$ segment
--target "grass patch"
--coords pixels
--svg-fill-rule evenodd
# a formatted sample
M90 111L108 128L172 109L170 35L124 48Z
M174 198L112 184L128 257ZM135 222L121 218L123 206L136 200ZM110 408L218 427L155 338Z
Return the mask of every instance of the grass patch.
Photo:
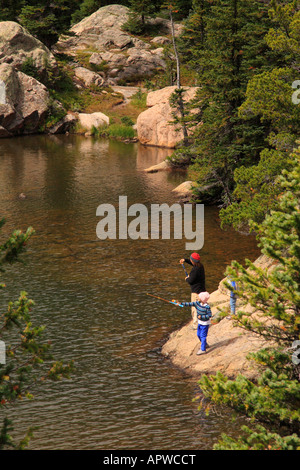
M76 58L80 64L82 66L88 69L91 69L91 65L89 62L89 60L91 56L94 52L100 52L96 50L98 49L92 50L86 50L88 49L84 50L76 51Z
M133 128L128 126L120 125L114 123L108 124L104 123L98 127L94 125L90 128L83 127L78 121L74 128L74 133L84 135L91 136L95 138L110 138L123 141L131 140L135 138L135 132Z
M97 137L107 137L119 140L131 140L135 138L135 132L133 128L129 125L112 123L113 124L101 126L97 129L94 125L91 131L92 136Z
M123 103L124 100L123 95L114 92L108 88L100 88L98 92L92 91L87 89L82 92L85 97L85 107L84 112L89 113L98 112L102 112L110 117L112 109L117 106Z
M146 103L146 93L142 93L142 91L138 91L129 101L128 103L122 104L123 100L123 96L121 93L116 96L116 93L109 93L102 98L99 104L99 111L104 112L111 120L115 124L131 126L135 123L139 114L147 108Z
M134 129L130 126L126 125L115 124L111 124L108 128L108 133L109 137L110 137L123 140L130 139L134 139L135 135Z
M140 90L131 97L131 105L134 107L142 110L147 108L146 101L147 97L147 93L142 92L141 88Z
M65 67L59 81L57 81L55 88L50 90L51 96L61 102L64 107L67 111L91 113L100 111L109 115L109 111L115 106L123 102L123 96L120 94L114 93L112 89L108 87L104 88L93 85L88 88L78 89L74 84L72 78L73 74L73 70Z

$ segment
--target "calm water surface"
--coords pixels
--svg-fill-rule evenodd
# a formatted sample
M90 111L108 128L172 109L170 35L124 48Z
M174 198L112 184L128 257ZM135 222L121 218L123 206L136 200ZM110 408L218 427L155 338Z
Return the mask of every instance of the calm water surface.
M163 160L170 151L77 136L31 136L0 141L0 214L8 220L2 233L2 238L13 229L33 226L36 232L29 245L26 264L7 271L4 276L7 287L1 299L1 308L25 289L35 302L34 323L46 325L46 339L52 339L54 356L65 361L74 360L76 367L71 379L35 389L35 401L24 401L18 404L11 416L14 421L17 436L21 437L29 426L39 426L30 445L30 449L129 449L160 450L210 449L224 431L234 435L239 430L239 421L231 423L230 412L220 415L213 412L207 418L193 401L198 391L196 383L160 355L160 348L170 333L190 319L190 309L182 309L146 296L147 292L171 299L189 300L191 294L178 260L191 254L185 250L185 240L99 240L96 235L96 209L99 204L110 203L117 208L119 195L128 195L128 205L138 202L150 207L151 203L176 202L172 189L187 178L182 172L147 174L144 169ZM233 259L243 262L246 257L254 260L258 254L255 239L220 230L217 209L206 207L205 212L205 242L201 253L207 276L207 290L214 291L223 277L226 266ZM27 194L23 201L17 196L21 193Z

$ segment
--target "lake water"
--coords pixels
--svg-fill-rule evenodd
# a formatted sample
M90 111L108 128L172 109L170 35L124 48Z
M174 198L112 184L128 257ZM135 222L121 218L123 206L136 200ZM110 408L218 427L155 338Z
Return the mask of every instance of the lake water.
M52 340L54 357L67 361L74 359L76 368L71 379L34 388L35 400L23 400L8 414L14 421L16 437L21 437L29 426L38 426L29 449L162 450L211 449L223 431L233 435L239 431L239 420L232 424L230 411L212 412L208 417L198 409L197 401L193 401L199 392L196 382L160 355L160 348L170 333L190 320L190 309L181 309L146 295L150 293L169 299L190 300L190 293L179 259L190 255L185 249L186 240L99 240L96 235L96 210L99 204L109 203L117 207L120 194L128 196L128 205L139 202L149 207L153 203L177 203L172 189L187 179L183 172L144 173L144 169L163 160L171 151L79 136L32 136L0 140L0 213L7 221L1 234L2 240L15 228L33 226L36 232L29 244L25 263L9 268L2 277L8 287L2 292L1 309L23 289L35 302L33 313L34 322L46 326L45 338ZM205 207L205 241L201 253L206 272L208 292L214 291L223 277L226 266L233 259L243 262L246 257L254 261L258 254L255 239L229 231L220 231L217 207ZM19 199L19 193L25 193L26 199Z

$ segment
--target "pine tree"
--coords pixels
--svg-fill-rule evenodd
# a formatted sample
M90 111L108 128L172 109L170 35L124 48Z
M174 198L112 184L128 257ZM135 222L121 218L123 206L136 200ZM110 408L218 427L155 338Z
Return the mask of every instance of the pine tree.
M130 0L130 4L129 6L131 11L129 17L128 21L123 25L123 28L133 34L139 35L145 33L147 26L147 17L151 16L160 9L160 4L157 0L150 2L146 0Z
M36 37L48 47L51 48L52 45L56 43L60 35L68 30L70 25L72 9L73 3L69 0L41 0L37 3L32 0L25 2L18 16L18 20L30 33Z
M197 180L199 187L210 184L217 200L226 205L231 203L234 184L234 170L242 165L248 166L258 161L260 152L264 147L265 127L256 116L246 121L238 115L238 110L244 100L248 81L262 67L271 62L272 54L264 39L270 24L267 5L263 2L246 0L218 0L214 2L204 2L198 15L200 26L196 31L200 36L202 47L198 50L193 49L192 62L198 71L199 94L195 106L198 110L191 120L191 126L197 124L192 145L187 151L176 152L186 160L187 153L192 164L190 171L191 179ZM203 201L197 191L194 199Z
M19 13L21 9L23 3L22 0L0 0L0 21L16 21L17 16Z
M0 337L1 345L5 344L5 361L1 354L0 371L0 408L3 415L9 412L9 408L17 401L25 398L29 399L33 398L30 388L32 384L46 379L57 380L68 376L74 366L72 362L66 365L59 361L53 362L53 357L50 351L51 345L42 339L44 326L33 326L31 311L35 303L28 298L26 292L22 290L17 301L9 303L6 311L2 313L0 324ZM34 232L32 228L28 228L25 233L20 230L15 230L7 240L0 244L0 272L4 272L5 265L14 263L22 260L21 255L26 249L27 243ZM5 415L0 433L0 450L11 448L16 449L24 449L27 445L34 429L30 428L20 443L15 443L11 435L13 428L12 421ZM0 283L0 291L5 288L5 283ZM4 224L4 218L0 222L0 231Z
M85 0L82 2L80 2L79 8L74 11L72 15L72 23L75 24L80 21L84 18L90 15L96 11L102 6L103 6L103 1L101 0Z
M244 166L236 170L234 175L235 185L231 205L220 212L223 227L230 225L241 231L249 231L248 220L253 219L261 222L268 211L276 205L276 196L280 190L277 179L283 168L288 168L287 154L292 151L300 134L300 105L293 102L293 90L292 85L299 77L300 41L300 13L297 9L294 1L282 6L273 0L270 14L272 21L272 26L265 37L268 45L277 55L277 61L270 69L256 75L249 81L246 92L246 98L239 110L239 116L246 121L255 118L259 119L262 124L266 124L268 132L266 136L265 147L257 164L248 168Z
M290 171L283 171L280 180L282 193L279 197L277 208L269 214L261 224L253 223L262 253L268 257L273 264L268 269L259 268L248 260L245 267L234 261L226 271L230 278L238 282L238 293L242 304L234 318L235 324L261 336L266 340L269 346L249 356L262 368L257 381L252 381L240 374L234 381L219 373L214 377L202 376L199 384L205 395L210 397L214 403L227 405L250 417L273 426L277 426L278 432L274 434L260 426L256 431L245 427L246 435L237 441L224 436L217 448L248 448L295 449L300 446L300 413L299 409L300 389L300 274L300 153L299 149L290 156ZM243 304L249 304L255 308L255 313L250 314L243 310Z
M189 15L183 23L184 24L184 28L179 38L179 49L184 58L186 63L194 70L199 70L198 63L199 51L202 50L205 44L206 30L206 19L211 3L206 0L194 0L192 4L192 8Z

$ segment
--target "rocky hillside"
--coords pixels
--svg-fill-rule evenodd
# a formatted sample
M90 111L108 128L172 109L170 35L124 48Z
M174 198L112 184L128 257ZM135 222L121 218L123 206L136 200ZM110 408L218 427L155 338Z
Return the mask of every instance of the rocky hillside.
M119 5L109 5L101 8L72 27L68 36L62 36L51 51L19 24L11 21L0 22L0 138L39 132L62 133L70 131L76 122L81 126L83 121L88 127L84 129L89 132L99 124L99 113L103 114L101 122L108 123L110 118L104 114L114 106L128 104L130 101L120 89L120 84L135 83L161 71L165 71L164 45L170 42L170 21L158 18L148 20L160 35L152 38L142 39L129 34L122 29L129 17L129 8ZM156 121L168 120L171 114L159 115L155 106L150 113L157 139L145 140L140 130L141 142L147 145L166 146ZM172 147L174 142L179 140L165 122L163 134L169 134L167 146ZM53 93L58 81L57 77L67 79L70 83L59 85L60 89L66 89L64 97ZM129 116L135 122L138 114L135 109ZM181 25L175 25L175 34L179 33ZM126 111L119 106L120 115L126 115ZM88 117L81 118L80 114L92 114ZM142 128L144 133L146 127L143 123ZM117 110L113 110L113 118ZM145 123L145 118L139 122Z
M166 66L164 59L163 48L159 45L170 41L169 37L163 36L156 37L147 42L128 33L121 28L129 19L129 8L116 4L103 7L71 28L71 35L62 37L55 46L55 51L66 54L77 60L84 58L87 64L101 71L101 75L105 77L108 84L112 85L127 81L136 81L150 76L159 70L164 70ZM170 34L170 21L157 18L148 20L159 29L161 33ZM175 24L175 30L177 34L180 30L180 26Z

